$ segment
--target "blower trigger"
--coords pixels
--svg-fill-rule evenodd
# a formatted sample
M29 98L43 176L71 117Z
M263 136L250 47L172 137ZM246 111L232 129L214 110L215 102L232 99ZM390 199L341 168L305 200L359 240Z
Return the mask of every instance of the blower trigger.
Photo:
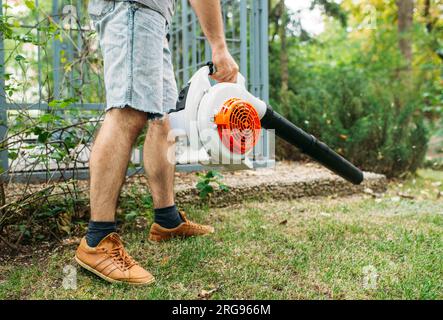
M189 91L190 85L189 83L188 85L183 88L180 92L176 103L176 109L171 111L170 112L170 113L175 112L177 112L185 109L187 96Z

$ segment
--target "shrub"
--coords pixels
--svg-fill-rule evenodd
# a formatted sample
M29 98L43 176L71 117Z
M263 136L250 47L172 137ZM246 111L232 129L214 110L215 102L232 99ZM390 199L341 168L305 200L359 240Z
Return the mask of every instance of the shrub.
M322 70L314 75L315 79L311 82L310 86L301 87L296 94L290 94L290 104L296 107L291 108L288 115L291 121L298 124L304 129L318 137L346 157L364 169L383 173L389 176L397 176L406 171L414 171L421 163L426 151L428 138L423 116L418 101L411 99L402 108L395 106L395 89L383 82L371 81L366 74L346 67L338 67Z
M424 92L429 91L428 82L420 80L422 76L413 68L409 76L417 76L411 81L405 76L399 76L403 61L397 49L395 37L372 40L373 44L363 44L357 40L353 40L337 31L336 39L329 39L312 42L302 42L292 37L289 55L289 89L286 93L281 92L281 81L279 72L271 73L271 103L275 109L306 131L314 135L364 170L379 172L391 177L414 171L422 164L428 143L428 123L425 115L427 108ZM299 159L299 153L280 147L282 142L277 142L277 158ZM270 58L271 70L280 70L279 59ZM271 46L271 56L279 57L279 46Z

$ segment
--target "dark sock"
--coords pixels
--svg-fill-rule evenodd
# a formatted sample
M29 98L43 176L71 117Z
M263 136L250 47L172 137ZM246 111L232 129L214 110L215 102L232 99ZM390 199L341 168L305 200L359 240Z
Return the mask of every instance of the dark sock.
M96 247L100 242L101 240L111 233L116 231L116 223L114 222L104 222L92 221L93 220L89 221L88 230L86 235L86 239L88 246L92 247Z
M165 228L169 229L174 228L181 224L183 221L175 205L172 206L163 208L154 209L154 222Z

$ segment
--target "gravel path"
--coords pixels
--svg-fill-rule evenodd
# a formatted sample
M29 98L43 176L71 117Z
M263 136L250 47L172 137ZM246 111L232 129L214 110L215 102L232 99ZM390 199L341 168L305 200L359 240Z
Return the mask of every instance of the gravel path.
M361 186L352 185L319 165L312 163L278 162L275 168L268 168L227 172L223 172L222 182L230 188L227 192L217 190L206 200L201 200L195 187L199 179L195 173L176 172L176 200L181 205L208 203L213 207L224 207L229 205L241 203L246 200L275 199L280 200L318 196L341 196L364 192L375 193L385 192L387 181L384 175L365 172L365 180ZM26 185L17 183L10 183L6 189L6 197L11 201L22 196ZM147 182L144 175L137 175L128 179L128 183L124 184L124 189L134 186L147 190ZM39 190L47 185L41 184L30 185L26 193ZM88 191L88 181L78 181L78 189Z
M246 200L275 199L281 200L317 196L340 196L366 192L382 193L386 190L387 179L382 175L368 172L364 172L365 178L363 185L355 186L316 164L310 163L278 162L275 168L269 168L229 172L223 172L223 177L221 181L229 187L229 191L216 191L208 200L202 201L199 197L195 186L199 179L195 173L176 173L176 197L179 204L197 204L208 201L211 206L222 207L242 202ZM142 183L145 178L140 176L135 179Z

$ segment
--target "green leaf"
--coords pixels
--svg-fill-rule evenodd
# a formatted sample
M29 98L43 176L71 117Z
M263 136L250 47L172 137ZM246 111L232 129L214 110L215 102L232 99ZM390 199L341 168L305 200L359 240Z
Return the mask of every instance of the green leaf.
M206 186L208 184L202 181L201 181L197 183L196 186L197 189L200 190L204 189Z
M17 152L9 151L8 156L9 159L14 160L18 158L18 154Z
M54 121L56 118L53 114L47 113L42 115L39 118L40 121L44 123L49 123L54 122Z
M199 197L202 199L206 199L208 195L208 192L204 191L202 191L199 193Z
M46 131L43 132L38 135L38 142L43 143L47 142L48 139L50 135L50 132Z
M50 158L55 160L58 161L62 161L67 154L64 150L58 150L54 152L53 151L50 155Z
M125 215L125 220L129 221L133 221L138 215L139 214L135 211L130 211L129 213Z
M212 170L211 170L207 172L206 177L207 178L212 179L217 177L221 177L221 175L218 171Z
M153 204L153 201L151 195L145 195L142 197L142 201L143 203L146 208L151 208Z
M36 9L34 1L30 0L25 0L25 4L30 10L34 10Z
M15 56L15 59L17 62L26 61L26 58L23 56L19 54Z
M48 103L49 106L54 109L63 109L69 106L77 101L77 99L73 98L66 98L68 99L57 100L53 100Z

